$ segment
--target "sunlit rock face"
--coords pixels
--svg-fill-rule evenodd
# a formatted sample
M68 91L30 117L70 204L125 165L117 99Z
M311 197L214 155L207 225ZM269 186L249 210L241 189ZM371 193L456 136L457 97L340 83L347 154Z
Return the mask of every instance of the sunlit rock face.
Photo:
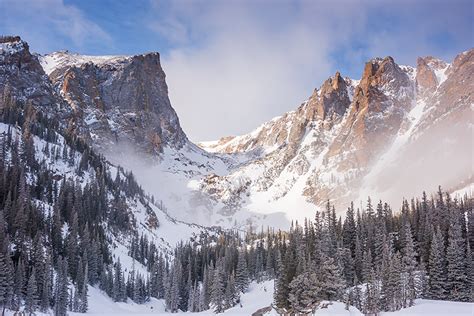
M43 66L47 71L56 91L61 94L70 106L76 117L76 128L97 147L104 151L117 150L117 145L127 145L140 152L151 154L160 154L165 146L180 148L186 143L187 139L179 124L179 120L169 101L165 75L160 63L160 57L158 53L151 53L133 56L84 56L63 52L59 52L40 57Z

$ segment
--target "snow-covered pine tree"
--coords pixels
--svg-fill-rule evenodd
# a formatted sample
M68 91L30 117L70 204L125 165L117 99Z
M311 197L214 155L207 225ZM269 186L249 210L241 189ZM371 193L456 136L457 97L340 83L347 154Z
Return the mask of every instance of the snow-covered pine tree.
M67 260L59 256L58 259L58 270L56 279L55 283L54 300L54 312L55 316L67 316L67 309L69 301L69 297L68 286L69 285L68 278L68 265Z
M414 301L416 297L415 284L415 272L417 265L416 257L417 255L414 244L410 225L408 221L405 224L404 234L405 232L404 240L404 244L402 262L403 262L404 288L403 303L404 307L414 306Z
M30 314L35 312L38 306L38 290L36 282L36 274L34 269L33 269L30 275L27 285L27 289L25 301L25 310L30 313Z
M332 257L327 256L323 253L322 260L322 264L319 266L318 275L320 290L320 297L323 299L332 301L333 300L338 300L342 299L343 292L346 287L346 284L344 278L340 269Z
M370 248L368 250L364 251L363 255L362 268L362 280L365 282L369 281L371 277L371 274L373 270L373 263L372 254Z
M432 299L436 299L441 300L446 298L446 267L444 257L444 243L440 228L435 228L432 233L432 240L430 250L429 265L428 274L429 278L428 289L428 297Z
M311 269L294 278L289 286L289 291L290 289L288 300L290 304L289 308L292 312L297 313L305 313L309 311L315 310L322 299L321 292L321 284L316 273Z
M236 269L235 284L236 290L239 292L244 292L247 290L249 281L249 277L248 275L246 258L245 254L245 250L241 250L238 254L237 268Z
M467 286L468 284L466 267L465 248L465 240L462 235L459 220L459 215L456 210L451 212L448 234L448 244L446 252L447 272L446 287L448 291L448 299L456 301L469 301L469 294L470 290Z
M210 301L213 306L215 312L219 313L225 310L225 286L226 288L225 279L225 273L222 259L218 259L214 271L212 284L210 296Z

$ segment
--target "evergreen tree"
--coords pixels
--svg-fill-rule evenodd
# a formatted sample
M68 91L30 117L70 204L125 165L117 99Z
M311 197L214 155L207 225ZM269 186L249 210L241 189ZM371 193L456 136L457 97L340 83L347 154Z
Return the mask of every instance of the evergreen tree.
M214 270L214 272L211 290L211 296L210 300L214 308L215 312L219 313L223 311L225 307L225 276L222 261L218 261Z
M442 234L438 227L435 232L433 229L432 241L430 250L429 267L428 273L429 277L428 296L432 299L436 299L441 300L446 298L446 268L444 258L444 245Z
M245 257L245 255L243 251L242 251L238 253L238 259L236 272L235 283L236 290L239 292L245 292L247 289L249 280L247 267L247 263Z
M25 310L29 312L30 313L34 313L36 310L38 306L38 289L36 283L36 276L34 268L33 270L28 281L27 288L27 290L25 302Z
M68 284L69 286L68 277L68 264L66 259L64 259L60 256L58 259L58 271L56 280L55 284L54 299L54 316L67 316L67 310L69 299Z
M457 214L452 214L449 229L448 245L446 250L447 274L446 287L448 291L448 299L458 301L468 301L470 289L467 288L468 283L467 277L465 253L464 254L465 244L465 240L462 236L461 232L461 228Z
M339 267L335 263L333 258L323 255L322 263L319 269L319 274L321 289L321 297L326 300L341 300L346 284Z
M310 270L309 270L293 279L289 286L290 291L288 299L290 303L291 311L298 313L302 313L316 309L318 304L322 300L321 293L321 285L316 273Z
M415 286L415 272L417 263L416 258L417 254L415 250L412 236L410 224L407 222L405 225L404 233L405 232L403 255L403 263L405 279L404 286L405 290L404 297L404 307L413 306L416 297Z

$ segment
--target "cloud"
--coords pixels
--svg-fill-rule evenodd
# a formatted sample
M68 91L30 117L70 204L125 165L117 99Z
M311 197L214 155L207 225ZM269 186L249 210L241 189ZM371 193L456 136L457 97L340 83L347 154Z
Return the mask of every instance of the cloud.
M53 49L67 49L82 48L97 45L110 45L112 41L111 36L104 31L100 26L87 18L84 12L72 5L67 5L61 0L38 0L34 1L22 0L3 0L0 25L3 33L18 35L27 40L33 49L42 53L49 52Z
M332 46L345 40L348 28L358 28L358 19L362 14L352 14L349 20L344 6L315 5L308 3L295 5L288 2L279 2L269 11L267 2L218 2L195 2L191 5L174 4L164 12L164 6L159 3L155 5L160 17L155 22L160 33L171 25L163 17L168 14L173 17L172 31L171 36L180 40L177 46L161 57L167 77L171 101L178 113L183 127L192 140L206 140L250 131L268 119L295 108L311 94L312 90L330 75L333 68L331 54ZM328 13L333 10L340 12L337 18L331 18ZM334 37L338 32L342 36ZM293 18L289 22L288 15Z
M454 6L438 0L413 2L408 0L395 3L388 1L298 1L294 2L280 1L238 1L225 1L168 2L158 1L152 2L154 16L150 21L151 28L170 41L172 49L161 55L169 86L171 100L180 117L184 129L192 140L215 139L222 136L240 134L250 131L268 119L294 109L320 84L337 70L342 70L343 74L358 78L362 72L364 62L373 57L391 55L400 63L414 65L418 56L430 54L450 60L473 34L469 26L472 16L469 1L456 0Z

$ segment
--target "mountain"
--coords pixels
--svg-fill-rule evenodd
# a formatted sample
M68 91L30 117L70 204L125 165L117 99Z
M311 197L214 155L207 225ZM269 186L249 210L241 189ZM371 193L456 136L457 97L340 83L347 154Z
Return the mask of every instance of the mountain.
M94 146L104 152L111 151L116 152L118 148L130 146L142 153L161 153L165 146L180 149L187 141L186 136L182 130L177 116L169 101L168 90L165 80L165 74L161 67L159 53L154 53L132 56L82 56L65 52L60 52L38 57L40 62L48 75L55 89L69 105L74 121L74 127L80 136L90 141Z
M274 212L281 211L292 217L307 217L315 206L323 206L328 199L338 206L345 206L352 200L365 202L369 194L391 202L399 200L410 193L426 189L435 190L434 183L453 189L472 182L472 112L474 90L472 79L474 72L474 49L458 55L451 64L432 57L419 58L416 68L397 65L392 57L373 59L366 63L360 80L343 78L339 72L324 82L297 110L287 113L264 124L249 134L235 137L225 137L217 141L201 143L201 147L217 154L252 157L224 176L212 176L200 181L201 189L217 200L223 201L237 212L241 208L247 207L256 211ZM443 166L450 166L449 171L444 171Z
M472 139L473 49L458 55L451 64L432 57L418 58L416 67L398 65L392 57L375 58L367 62L359 80L350 79L337 72L312 93L298 108L263 124L249 134L222 138L218 141L201 143L197 146L188 140L169 101L165 76L157 53L129 56L84 56L64 51L45 55L17 54L6 62L17 63L20 58L27 72L14 75L27 76L23 81L33 85L35 89L21 89L23 94L34 92L38 104L59 104L53 110L68 131L83 140L113 163L132 171L146 191L154 195L175 219L211 226L242 227L251 223L286 227L290 220L307 216L330 200L337 206L345 206L352 200L365 202L369 194L394 203L414 192L426 189L436 191L435 183L454 191L472 183ZM453 166L447 171L439 166ZM421 175L413 182L413 174ZM17 81L11 87L20 87Z

